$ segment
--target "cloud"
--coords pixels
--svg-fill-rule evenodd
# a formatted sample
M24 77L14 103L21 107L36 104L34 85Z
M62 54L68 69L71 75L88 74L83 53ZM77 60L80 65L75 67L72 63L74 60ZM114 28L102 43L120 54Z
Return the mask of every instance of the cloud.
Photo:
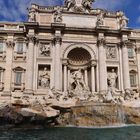
M127 6L130 2L132 0L96 0L93 6L97 8L101 8L109 10L118 10L122 9L122 8Z
M139 23L140 25L140 15L137 19L137 23Z
M62 5L64 1L65 0L0 0L0 20L13 21L23 21L27 20L27 15L28 13L27 8L30 7L31 3L35 3L44 6L49 6ZM130 0L96 0L93 5L94 8L101 8L110 10L114 10L115 9L120 10L120 8L126 5Z
M31 3L35 3L43 6L45 5L47 6L58 5L62 5L63 1L64 0L0 0L0 20L13 21L21 21L26 19L27 13L27 8L30 7Z

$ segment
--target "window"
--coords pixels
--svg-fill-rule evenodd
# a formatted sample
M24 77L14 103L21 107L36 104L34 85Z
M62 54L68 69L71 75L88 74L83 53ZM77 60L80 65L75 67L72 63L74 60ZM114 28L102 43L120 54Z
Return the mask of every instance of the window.
M17 85L21 86L22 82L22 72L15 72L15 85Z
M135 87L136 85L136 73L132 72L130 74L130 83L131 87Z
M3 44L4 43L0 42L0 53L3 53Z
M17 52L18 54L22 54L23 52L23 43L22 42L18 42L17 45Z
M128 56L129 58L133 58L134 56L133 48L128 48Z

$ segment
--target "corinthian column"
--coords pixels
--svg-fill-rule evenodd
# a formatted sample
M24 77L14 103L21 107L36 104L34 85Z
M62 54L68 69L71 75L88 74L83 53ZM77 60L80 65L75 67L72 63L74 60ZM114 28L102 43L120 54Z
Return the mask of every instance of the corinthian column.
M136 53L137 57L137 61L138 71L138 89L140 94L140 42L138 45L137 43Z
M27 68L26 72L26 76L25 89L25 93L29 94L33 94L33 82L34 68L34 47L36 39L35 36L31 35L29 35L28 38L29 40L27 54L27 63L26 70Z
M95 70L96 62L97 61L93 60L91 62L91 85L92 83L91 88L91 90L94 94L96 86L95 79Z
M128 52L127 45L128 41L126 40L127 41L123 41L122 44L122 61L123 75L124 87L125 91L126 89L130 89L130 80L129 71L129 67Z
M54 38L55 48L55 58L54 65L55 71L54 69L55 74L54 78L55 76L55 89L58 90L62 90L62 70L61 57L60 53L61 43L61 38L57 36L57 37Z
M99 55L98 53L99 59L98 57L99 69L99 89L100 93L102 93L106 92L107 88L107 72L106 68L107 70L106 65L106 54L104 44L105 42L104 37L101 33L101 37L99 34L98 42L98 46L99 50L98 49Z
M5 66L6 68L5 72L4 85L4 93L1 95L6 96L10 96L11 94L11 88L12 74L11 76L12 68L12 63L13 53L13 49L15 44L12 40L14 39L11 37L9 37L9 39L6 43L7 47L6 54L6 62Z

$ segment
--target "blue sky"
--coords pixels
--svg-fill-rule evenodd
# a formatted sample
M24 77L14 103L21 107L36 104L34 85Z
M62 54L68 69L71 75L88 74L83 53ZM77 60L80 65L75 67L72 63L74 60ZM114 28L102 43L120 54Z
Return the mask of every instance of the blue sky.
M27 9L30 5L31 3L35 3L41 5L50 6L61 5L63 4L63 0L0 0L0 21L26 21L27 19ZM106 9L110 11L116 11L120 10L124 11L126 15L129 19L129 25L127 26L134 28L140 28L140 0L97 0L93 3L93 7L96 8L101 8Z

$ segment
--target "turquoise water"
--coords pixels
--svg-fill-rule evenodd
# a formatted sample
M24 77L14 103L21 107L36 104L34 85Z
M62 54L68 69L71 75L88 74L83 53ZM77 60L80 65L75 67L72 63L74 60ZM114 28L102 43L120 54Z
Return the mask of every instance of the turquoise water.
M128 126L130 127L114 128L74 128L55 128L37 129L22 129L16 128L9 130L0 130L0 140L140 140L140 126Z

